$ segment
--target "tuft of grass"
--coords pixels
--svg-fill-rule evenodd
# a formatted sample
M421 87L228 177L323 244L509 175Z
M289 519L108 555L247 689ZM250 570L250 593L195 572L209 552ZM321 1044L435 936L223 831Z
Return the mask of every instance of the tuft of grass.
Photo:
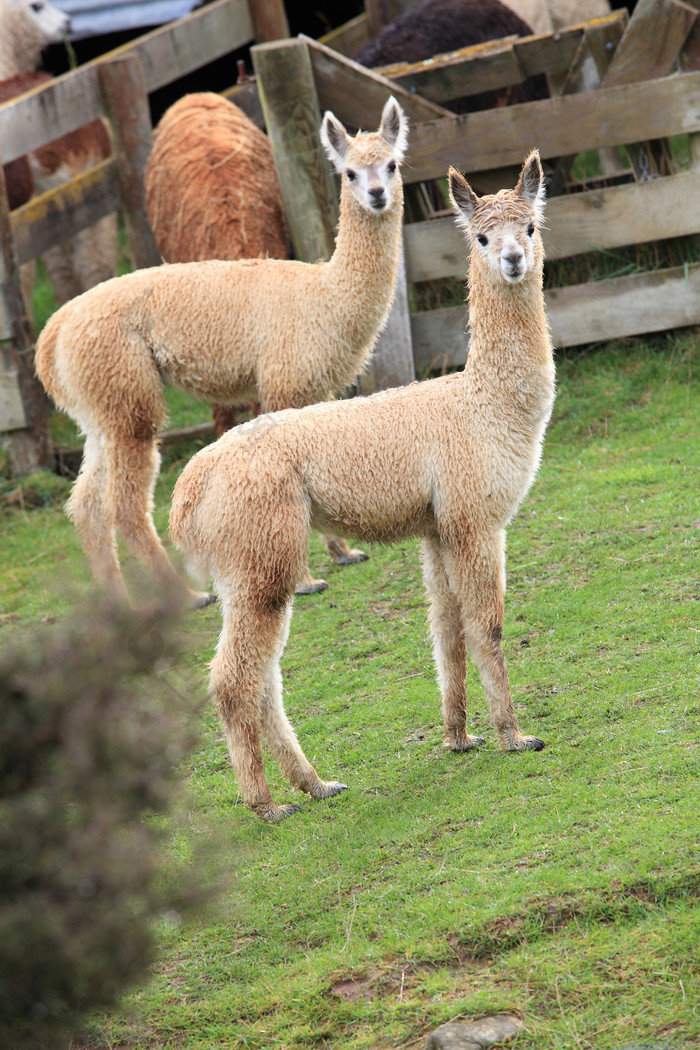
M343 779L351 790L323 804L305 801L301 812L273 828L262 824L242 805L214 712L203 715L201 744L181 765L194 797L189 820L196 834L223 820L231 827L230 881L223 915L205 917L186 928L161 923L152 977L123 1000L118 1010L96 1017L86 1046L222 1048L419 1048L436 1025L493 1012L512 1012L525 1019L518 1050L617 1049L626 1044L690 1050L699 1044L697 943L700 931L697 800L700 696L698 444L700 341L690 330L647 341L629 340L559 355L557 399L538 479L510 529L504 644L519 723L546 741L543 753L499 754L475 669L467 672L472 726L488 743L466 756L444 752L417 543L370 549L371 561L342 570L331 568L319 540L312 539L311 570L331 583L324 594L298 600L283 665L286 707L306 752L323 777ZM72 589L91 586L72 528L55 505L24 513L12 506L4 523L2 629L9 638L26 623L73 614ZM189 616L178 663L197 700L203 696L220 620L216 607ZM156 522L166 530L169 496L183 459L165 464L156 494ZM272 761L266 769L276 801L300 800ZM184 848L180 831L171 829L173 853Z

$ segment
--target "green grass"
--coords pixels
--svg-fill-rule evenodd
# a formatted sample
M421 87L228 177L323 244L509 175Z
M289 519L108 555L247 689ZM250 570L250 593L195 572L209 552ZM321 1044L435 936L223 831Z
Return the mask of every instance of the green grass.
M159 931L160 955L151 983L126 995L120 1013L95 1019L88 1045L127 1048L422 1048L428 1031L446 1021L507 1010L525 1019L516 1050L606 1049L644 1044L687 1050L700 1046L698 805L700 685L699 481L700 342L687 333L570 353L558 360L558 396L538 480L508 533L508 582L504 644L520 726L547 741L544 752L505 756L497 751L479 678L469 669L471 724L488 742L478 752L457 756L442 750L438 693L432 668L417 545L370 549L371 561L345 570L330 569L319 541L312 541L311 568L332 584L324 594L297 601L284 669L287 708L307 755L323 777L344 780L351 790L325 803L304 802L303 811L278 826L264 826L242 805L213 713L205 717L203 744L182 769L191 789L190 831L200 837L223 820L232 831L211 874L225 885L219 906L188 927L165 921ZM2 628L9 636L46 617L68 615L90 582L72 530L56 503L30 510L7 500L3 507ZM179 681L201 697L219 626L218 611L192 613L184 626ZM168 499L182 459L172 459L158 482L156 520L166 528ZM276 801L299 801L272 762L266 768ZM172 838L173 856L188 855L189 839L181 828Z

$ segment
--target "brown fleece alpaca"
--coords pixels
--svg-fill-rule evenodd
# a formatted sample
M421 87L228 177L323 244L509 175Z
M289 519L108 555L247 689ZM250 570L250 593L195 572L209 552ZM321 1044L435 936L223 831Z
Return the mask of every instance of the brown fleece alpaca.
M515 190L478 198L458 172L449 170L451 200L472 244L469 279L471 343L464 372L353 400L329 403L269 415L231 431L192 459L176 484L170 522L172 538L200 570L210 571L221 602L224 625L211 672L211 687L221 713L230 752L245 801L264 819L279 820L299 807L274 804L263 771L260 736L264 735L292 785L319 799L338 793L345 785L321 781L303 753L284 712L279 664L290 624L293 591L304 570L308 538L312 527L373 542L392 542L412 535L422 538L425 583L431 602L430 621L442 698L446 746L461 752L483 742L466 731L466 649L478 668L501 744L506 750L542 749L542 741L521 734L516 722L501 643L505 578L505 529L535 477L554 396L554 364L542 293L543 250L539 230L543 200L542 171L537 151L527 157Z
M320 134L328 155L343 175L338 236L331 260L314 264L275 259L189 262L146 269L105 282L62 307L50 319L36 343L36 372L53 400L77 421L86 435L83 465L67 504L97 579L125 599L126 595L115 546L115 528L164 583L185 588L170 563L152 522L152 493L158 467L157 432L165 422L164 380L213 403L247 403L256 399L265 412L321 401L352 382L365 366L393 301L401 248L403 193L398 167L406 148L407 124L401 108L392 97L386 102L378 132L350 136L330 112L324 116ZM325 540L338 561L365 559L332 536ZM210 596L186 591L190 604L205 605Z

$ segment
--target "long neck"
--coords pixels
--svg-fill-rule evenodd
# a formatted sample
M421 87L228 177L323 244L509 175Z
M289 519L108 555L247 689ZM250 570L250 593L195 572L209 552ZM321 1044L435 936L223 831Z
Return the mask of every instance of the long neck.
M380 214L372 213L361 206L345 183L341 189L339 226L334 254L328 264L328 278L339 290L337 310L350 330L347 335L354 340L373 339L384 322L393 300L400 259L403 207L403 191L399 181L390 208Z
M528 434L537 429L550 412L554 390L554 371L552 347L544 306L541 262L517 285L495 280L483 272L476 253L472 251L469 278L469 315L471 335L465 374L466 397L471 411L483 412L486 425L497 427L509 425L520 433Z
M33 72L39 67L42 50L42 42L41 37L37 35L32 25L27 26L23 23L17 27L11 27L0 34L0 80L5 80L23 73Z

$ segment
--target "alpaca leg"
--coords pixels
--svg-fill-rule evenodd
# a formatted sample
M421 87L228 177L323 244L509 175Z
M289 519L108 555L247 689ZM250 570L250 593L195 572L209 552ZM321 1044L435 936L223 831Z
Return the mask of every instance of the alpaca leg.
M429 622L433 640L434 656L442 698L442 710L445 730L444 745L454 751L467 751L484 742L483 738L470 735L466 728L467 713L466 672L466 650L463 635L459 601L450 586L445 570L438 541L425 538L422 545L423 557L423 578L430 603Z
M357 549L351 549L343 538L335 537L326 535L322 535L323 541L335 564L340 566L344 566L361 562L368 560L369 556L361 550Z
M78 477L73 486L66 508L68 515L75 525L83 548L88 559L94 576L103 587L120 601L127 602L127 595L119 565L115 537L115 519L112 506L107 497L108 479L107 475L108 467L103 448L98 437L87 435L85 443L82 463Z
M502 747L509 751L530 749L541 750L545 745L538 737L522 735L518 728L509 685L504 653L501 644L504 614L505 566L505 535L501 531L488 543L465 544L458 550L453 547L445 548L443 554L444 565L453 590L459 595L464 634L471 657L477 668L490 706L491 718L497 730Z
M304 754L284 709L282 695L282 679L279 663L288 636L292 610L291 601L284 619L279 646L268 672L262 695L262 730L271 751L293 786L303 791L316 799L324 799L345 790L347 785L334 781L328 782L322 781Z
M110 450L111 467L109 496L120 532L132 553L150 568L167 595L181 594L187 605L197 608L205 606L215 599L206 592L196 592L189 589L173 567L158 535L152 519L154 486L160 463L160 456L153 439L122 438L119 444L114 443Z
M268 821L279 820L299 810L299 805L275 805L264 773L260 736L262 725L263 696L271 667L278 659L282 644L286 610L261 607L259 603L236 599L226 586L220 585L219 589L223 615L223 627L216 654L212 662L210 686L220 713L231 759L244 800L257 815Z

